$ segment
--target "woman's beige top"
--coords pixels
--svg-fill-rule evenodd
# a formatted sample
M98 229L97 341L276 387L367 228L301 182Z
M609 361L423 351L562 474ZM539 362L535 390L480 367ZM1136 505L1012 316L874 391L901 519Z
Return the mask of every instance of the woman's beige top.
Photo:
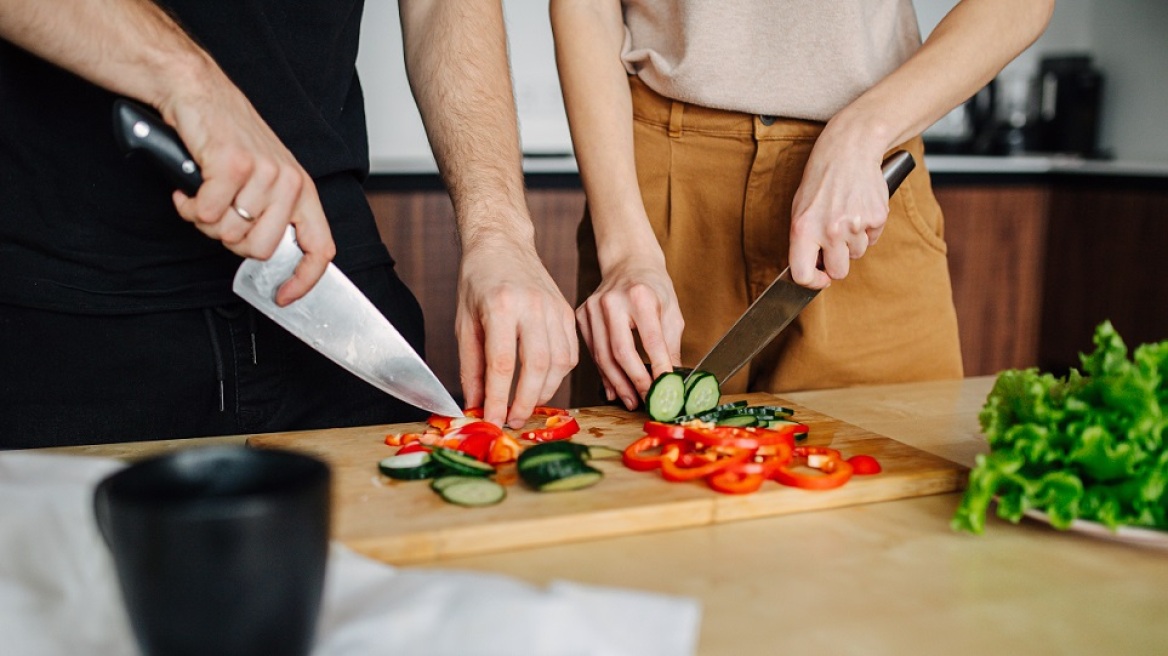
M714 108L813 120L826 120L901 64L919 47L921 40L912 0L622 0L627 35L621 57L629 73L638 75L654 91L674 99Z

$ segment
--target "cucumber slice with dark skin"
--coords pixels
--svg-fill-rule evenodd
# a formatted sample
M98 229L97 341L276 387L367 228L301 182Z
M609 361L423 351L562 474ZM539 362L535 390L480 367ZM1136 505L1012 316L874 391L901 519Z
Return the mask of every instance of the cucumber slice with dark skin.
M684 378L681 374L674 372L669 372L658 377L652 384L647 395L645 405L650 417L656 421L667 422L682 414L685 401L685 391Z
M720 418L716 423L720 426L748 427L760 425L757 416L746 414L738 414Z
M604 475L597 470L589 468L592 470L583 472L555 480L545 484L538 489L542 492L552 492L577 490L592 486L599 482Z
M447 502L468 507L478 507L492 505L499 503L506 497L506 491L503 486L489 479L466 477L465 480L452 483L438 490L438 494Z
M432 452L433 459L455 474L470 476L477 476L484 477L495 473L495 469L492 465L482 462L471 456L452 449L437 446Z
M742 414L744 409L747 405L747 401L737 401L718 405L702 413L681 415L672 420L670 423L681 423L686 421L699 420L703 421L716 422L718 418L735 414Z
M583 488L595 484L604 475L599 471L588 465L580 457L563 457L543 461L518 468L519 477L529 486L540 491L558 491ZM572 483L559 483L563 479L575 479Z
M379 461L378 468L383 475L396 480L422 480L432 478L446 472L442 464L434 460L429 453L420 451L407 454L390 456Z
M720 387L716 377L709 373L699 371L692 374L685 386L685 401L683 409L683 414L702 414L718 406L721 396Z
M483 477L474 476L448 475L438 476L431 481L430 486L435 492L439 492L449 486L469 481L481 480Z

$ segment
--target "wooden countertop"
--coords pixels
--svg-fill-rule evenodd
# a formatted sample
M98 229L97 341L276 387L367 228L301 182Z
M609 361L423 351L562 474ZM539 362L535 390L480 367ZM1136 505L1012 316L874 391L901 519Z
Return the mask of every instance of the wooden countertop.
M797 654L1161 654L1168 641L1168 552L1055 531L1028 520L1017 526L992 518L983 537L954 533L947 526L960 495L946 494L914 499L445 560L427 567L466 569L501 573L539 584L558 579L692 596L704 604L699 650L701 655ZM975 418L994 379L986 377L962 380L787 394L793 402L968 466L986 448ZM66 452L133 458L197 443L243 441L244 437L61 449Z

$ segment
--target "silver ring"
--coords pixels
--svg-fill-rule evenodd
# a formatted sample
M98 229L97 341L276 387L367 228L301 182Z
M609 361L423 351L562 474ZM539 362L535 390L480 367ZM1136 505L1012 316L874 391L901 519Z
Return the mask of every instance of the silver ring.
M255 217L248 212L248 211L237 205L233 205L233 209L240 217L246 221L251 222L255 221Z

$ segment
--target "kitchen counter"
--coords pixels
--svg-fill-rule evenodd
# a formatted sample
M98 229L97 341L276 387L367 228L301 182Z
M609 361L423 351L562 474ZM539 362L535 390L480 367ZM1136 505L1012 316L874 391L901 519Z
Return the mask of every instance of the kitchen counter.
M497 572L537 583L560 579L694 596L704 603L699 654L914 654L918 653L1159 654L1168 640L1168 552L1056 531L1029 520L1017 526L992 518L983 537L954 533L947 526L960 495L944 494L840 509L449 559L428 566ZM983 378L788 394L790 401L968 466L986 448L975 419L993 379ZM199 440L68 448L56 451L133 458L204 443L243 442L244 436Z

